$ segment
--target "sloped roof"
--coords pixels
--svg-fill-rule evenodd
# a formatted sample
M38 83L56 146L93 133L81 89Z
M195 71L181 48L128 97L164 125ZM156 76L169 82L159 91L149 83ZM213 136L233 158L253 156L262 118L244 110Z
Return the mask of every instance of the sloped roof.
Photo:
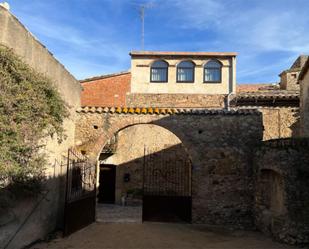
M291 69L295 68L299 68L301 69L305 64L309 56L309 55L301 55L295 60L296 61L292 64Z
M132 72L128 71L121 71L123 72L111 73L113 74L108 74L97 76L92 77L81 80L80 81L79 79L80 83L84 83L97 80L113 77L122 75L126 74L130 74Z
M249 84L245 83L247 84L237 84L236 88L236 92L238 93L247 92L255 92L263 90L272 90L279 89L279 85L275 83L256 83L252 84L248 83Z
M299 103L300 95L299 91L277 90L270 90L266 91L246 92L239 93L232 99L231 104L235 106L276 106L299 107Z
M294 72L301 72L302 70L302 69L306 63L306 62L309 57L309 55L300 55L294 62L290 68L286 70L285 70L278 75L281 76L282 74Z

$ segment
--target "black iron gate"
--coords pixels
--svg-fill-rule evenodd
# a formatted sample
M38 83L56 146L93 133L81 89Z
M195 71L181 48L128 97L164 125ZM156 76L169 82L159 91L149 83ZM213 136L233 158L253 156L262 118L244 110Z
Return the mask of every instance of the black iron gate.
M66 183L65 211L64 214L64 237L94 222L95 220L96 194L96 164L90 162L89 158L88 158L77 151L73 149L69 149L68 154L67 174Z
M179 156L179 148L175 147L157 152L145 149L144 157L143 180L143 220L146 221L181 222L191 222L192 199L191 196L191 163L188 158L184 159Z

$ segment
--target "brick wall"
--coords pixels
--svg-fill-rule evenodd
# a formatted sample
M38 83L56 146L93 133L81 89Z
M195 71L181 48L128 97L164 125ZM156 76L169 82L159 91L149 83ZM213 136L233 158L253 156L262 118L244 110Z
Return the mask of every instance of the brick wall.
M99 77L95 77L91 79L85 80L81 82L84 90L82 91L81 98L81 106L99 106L103 107L120 106L126 106L126 93L130 91L130 84L131 74L128 72L125 73L122 73L114 75Z

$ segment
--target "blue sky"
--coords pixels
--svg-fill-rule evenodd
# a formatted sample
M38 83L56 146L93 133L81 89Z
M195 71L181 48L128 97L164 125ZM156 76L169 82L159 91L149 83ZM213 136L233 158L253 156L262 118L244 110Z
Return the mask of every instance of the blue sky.
M172 51L234 51L239 53L237 61L237 79L239 83L277 82L279 73L290 66L299 54L309 54L309 0L303 0L154 0L152 8L146 10L145 23L145 50ZM150 1L133 0L7 0L11 7L11 11L55 56L77 79L121 71L127 71L130 67L129 50L141 50L141 24L137 5Z

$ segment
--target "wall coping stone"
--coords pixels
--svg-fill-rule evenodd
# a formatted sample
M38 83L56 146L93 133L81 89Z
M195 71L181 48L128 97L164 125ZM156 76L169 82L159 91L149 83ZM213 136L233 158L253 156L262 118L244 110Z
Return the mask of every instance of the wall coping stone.
M203 109L181 108L167 108L145 107L106 107L97 107L85 106L77 109L77 113L101 113L122 114L126 114L128 115L133 114L164 115L177 115L181 114L198 115L262 115L258 110L252 109L227 110L217 109L219 110L207 109Z

